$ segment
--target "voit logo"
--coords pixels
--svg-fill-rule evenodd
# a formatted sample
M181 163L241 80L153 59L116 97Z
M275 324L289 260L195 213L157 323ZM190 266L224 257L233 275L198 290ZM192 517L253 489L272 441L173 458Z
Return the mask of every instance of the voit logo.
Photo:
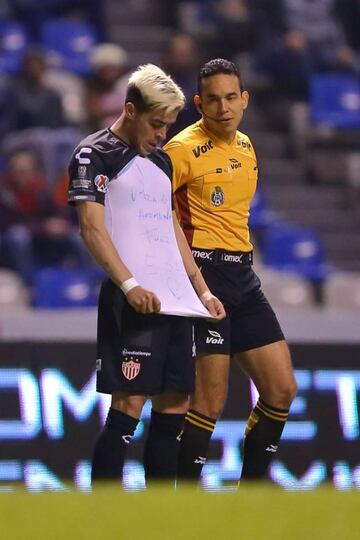
M195 158L197 158L202 154L204 154L210 150L213 149L213 144L212 140L208 140L205 144L201 145L197 145L197 147L192 149L193 155L194 153Z
M206 344L210 344L219 345L223 344L224 340L221 336L219 332L212 330L208 330L208 333L211 335L206 338Z
M229 158L230 164L230 168L233 169L237 169L241 167L241 163L235 158Z

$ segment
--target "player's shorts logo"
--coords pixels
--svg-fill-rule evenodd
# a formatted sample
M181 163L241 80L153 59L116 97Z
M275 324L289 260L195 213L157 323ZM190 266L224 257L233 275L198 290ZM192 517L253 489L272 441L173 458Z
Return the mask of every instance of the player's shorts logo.
M216 331L212 330L208 330L208 333L211 335L206 338L206 344L222 345L224 342L224 338Z
M129 360L125 359L122 363L122 372L126 379L130 381L137 377L137 376L140 372L141 366L139 362L132 359Z
M98 191L105 193L107 190L109 179L107 176L103 175L97 175L94 181Z
M211 204L216 207L217 207L221 206L224 202L225 197L221 187L217 185L211 195Z

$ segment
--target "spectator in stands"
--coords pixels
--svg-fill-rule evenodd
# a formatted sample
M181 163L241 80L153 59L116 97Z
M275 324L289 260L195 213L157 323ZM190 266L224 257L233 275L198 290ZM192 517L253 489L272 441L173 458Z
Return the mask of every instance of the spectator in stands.
M45 83L47 87L52 89L60 95L62 102L63 111L66 123L75 127L81 127L85 121L84 100L84 81L82 77L63 68L49 66L45 76Z
M343 25L348 45L359 54L360 52L360 30L359 26L360 22L360 0L337 0L337 12L340 19Z
M13 90L11 82L8 77L4 73L0 72L0 141L14 128L15 122L15 112Z
M20 130L28 128L38 127L57 128L65 124L61 99L59 94L46 86L45 78L47 69L46 59L43 53L39 50L32 49L27 51L24 59L22 72L20 73L16 82L14 99L15 103L16 119L15 129Z
M248 0L212 0L212 11L214 19L216 31L212 44L212 54L218 57L229 58L233 58L238 53L253 50L255 43L256 34L254 26L254 21L251 9L251 2Z
M90 131L95 131L111 125L117 117L121 114L125 96L125 90L126 86L122 78L126 72L127 56L126 51L120 46L110 43L104 43L95 47L91 55L90 60L93 72L87 83L85 91L85 111L87 127Z
M32 285L36 266L52 266L66 263L83 267L89 265L89 258L75 232L67 212L56 207L51 193L48 191L44 177L38 165L35 155L27 150L20 150L9 156L7 169L0 178L0 244L2 258L6 265L18 272L26 284Z
M257 26L261 43L259 54L259 65L271 78L281 92L290 97L299 100L307 100L309 80L314 73L321 71L343 70L352 71L356 64L356 56L345 40L343 29L338 19L335 15L336 0L258 0L253 6L257 16Z
M179 114L176 122L169 131L168 139L188 125L196 121L200 117L193 102L193 96L196 90L196 85L198 65L198 52L196 40L192 36L185 34L176 34L170 38L165 49L163 64L164 69L175 81L182 89L186 98L186 103L185 107Z

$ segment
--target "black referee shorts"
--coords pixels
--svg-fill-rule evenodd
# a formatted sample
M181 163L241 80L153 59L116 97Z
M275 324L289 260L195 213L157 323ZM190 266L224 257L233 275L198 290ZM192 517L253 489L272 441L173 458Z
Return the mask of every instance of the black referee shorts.
M133 394L146 395L154 395L166 392L193 393L195 378L195 370L192 320L182 317L153 314L144 315L136 313L127 302L121 290L110 280L106 280L102 285L100 293L98 311L97 362L97 391L111 394L117 391Z
M222 250L211 250L211 259L204 257L201 261L195 254L195 258L201 270L203 276L210 290L223 302L227 315L225 319L217 323L212 323L202 319L195 322L195 336L197 352L220 354L232 354L249 350L267 345L285 339L276 316L272 308L261 289L261 284L259 279L252 269L252 254L233 253ZM195 250L201 253L207 252L207 250Z

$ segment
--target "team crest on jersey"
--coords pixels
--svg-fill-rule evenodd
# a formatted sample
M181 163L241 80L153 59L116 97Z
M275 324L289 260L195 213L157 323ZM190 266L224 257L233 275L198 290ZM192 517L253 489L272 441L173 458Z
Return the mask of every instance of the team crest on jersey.
M94 181L98 191L104 193L106 192L108 187L109 179L107 176L103 175L97 175Z
M140 371L141 367L141 365L139 361L135 359L135 361L132 357L129 359L125 358L125 359L122 363L122 372L126 379L130 381L137 377Z
M214 206L218 207L222 205L224 203L225 197L221 187L217 185L211 195L211 204Z

